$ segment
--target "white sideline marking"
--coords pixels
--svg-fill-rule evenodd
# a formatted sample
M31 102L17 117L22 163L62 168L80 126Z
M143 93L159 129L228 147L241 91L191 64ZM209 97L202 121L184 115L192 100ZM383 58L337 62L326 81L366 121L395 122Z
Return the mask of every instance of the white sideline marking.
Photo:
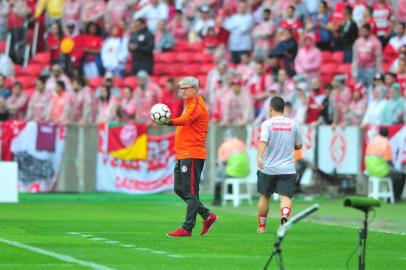
M67 234L74 235L79 235L82 233L78 232L67 232Z
M97 241L104 241L108 239L96 237L94 238L89 238L90 240Z
M135 249L141 251L151 251L151 249L147 248L136 247Z
M121 242L113 240L107 240L109 241L105 241L105 243L110 244L118 244Z
M57 253L36 247L28 245L18 242L0 238L0 242L16 247L28 250L37 253L47 256L55 258L66 262L75 264L91 268L97 270L113 270L113 268L91 262L79 260L75 258L70 256Z
M167 254L167 252L163 251L156 250L152 250L151 253L158 254Z
M316 220L318 221L313 220L309 220L304 222L314 223L331 226L335 226L339 227L346 228L354 229L356 227L349 225L345 225L332 222L322 221ZM397 235L405 236L406 234L406 233L402 232L397 232L385 230L378 229L368 228L369 231L377 232L381 233Z
M168 257L175 258L183 258L185 257L181 255L169 254Z
M135 247L135 245L129 244L123 244L119 246L122 246L120 247L130 248Z
M92 235L86 234L82 234L84 235L80 235L85 238L92 237L94 236Z

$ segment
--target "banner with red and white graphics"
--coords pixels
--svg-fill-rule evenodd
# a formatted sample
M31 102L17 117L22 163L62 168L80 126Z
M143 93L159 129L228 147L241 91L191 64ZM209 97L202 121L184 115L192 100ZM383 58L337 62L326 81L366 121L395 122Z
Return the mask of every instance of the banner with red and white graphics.
M406 125L394 125L392 126L384 126L388 129L388 134L391 145L392 155L392 161L396 169L402 170L402 165L406 163ZM366 147L371 139L378 135L380 126L366 126L365 131L363 142L363 155L362 170L366 169L365 168L364 161Z
M97 161L97 191L116 192L134 194L148 194L171 190L174 182L173 171L176 161L174 146L175 133L161 136L148 136L148 158L146 161L140 160L134 160L130 161L118 159L107 153L107 138L106 129L99 127L99 145Z
M65 141L65 127L51 124L39 124L35 122L7 121L3 123L2 141L3 139L3 150L2 154L4 159L17 161L18 169L19 192L48 192L53 191L60 171Z
M316 128L313 126L303 125L301 126L302 138L303 144L302 145L303 159L310 164L315 164L315 159L316 139Z
M338 127L334 129L330 126L319 126L318 143L318 168L326 173L331 173L335 170L339 174L351 174L355 175L360 172L361 162L361 131L359 127L348 127L342 128Z

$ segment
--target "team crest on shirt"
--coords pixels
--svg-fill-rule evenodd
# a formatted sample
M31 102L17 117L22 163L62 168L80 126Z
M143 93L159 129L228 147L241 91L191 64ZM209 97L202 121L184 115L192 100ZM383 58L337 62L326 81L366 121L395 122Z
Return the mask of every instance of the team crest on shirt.
M181 171L184 173L188 172L187 171L187 167L188 166L184 165L181 167Z

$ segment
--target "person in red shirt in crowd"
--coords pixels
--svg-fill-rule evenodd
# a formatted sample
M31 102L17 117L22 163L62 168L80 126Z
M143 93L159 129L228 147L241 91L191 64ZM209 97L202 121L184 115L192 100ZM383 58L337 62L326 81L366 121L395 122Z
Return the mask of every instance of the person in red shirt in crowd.
M85 24L94 23L98 24L99 26L103 25L103 21L106 9L106 2L103 0L85 0L87 1L83 1L83 4L81 12L81 22Z
M130 18L130 14L131 10L135 5L137 1L133 0L108 0L107 3L104 15L104 19L105 27L107 32L110 31L111 27L112 27L118 24L121 24L122 21L128 21L128 18Z
M364 24L363 21L365 12L367 11L368 5L365 0L355 0L355 1L352 6L353 8L353 10L352 15L354 19L358 26L359 27L360 27Z
M181 115L183 108L183 102L179 97L176 87L176 80L173 78L169 78L166 83L166 87L159 102L167 105L169 108L171 112L171 117L178 117Z
M365 10L362 22L362 25L366 24L370 25L371 29L371 34L375 35L376 36L378 31L377 28L376 22L372 14L373 14L373 10L372 7L367 7L367 9Z
M219 41L218 35L215 31L214 27L209 27L207 31L207 33L203 38L203 43L206 50L210 53L214 53L214 52L220 44L220 39Z
M248 90L242 88L242 80L235 80L232 84L232 90L229 94L224 97L223 108L223 112L222 116L220 120L220 125L246 125L253 120L253 101L250 94Z
M137 83L138 87L134 91L134 98L136 101L136 121L146 123L152 123L150 115L150 110L153 105L157 103L161 100L162 92L159 86L152 81L151 81L147 72L142 70L137 73Z
M84 51L83 50L84 35L80 34L79 29L79 23L75 22L76 21L66 22L65 39L71 39L73 42L73 49L69 53L61 55L62 59L62 64L66 73L71 77L77 77L82 73L82 63Z
M262 107L264 101L268 96L268 92L271 88L273 81L271 76L265 72L265 66L263 62L259 60L255 65L255 73L248 82L248 86L251 92L254 101L255 115L256 116L258 115Z
M120 121L126 123L134 122L135 120L136 106L136 102L134 98L133 91L134 90L128 85L123 88L123 95L118 105L118 114L120 118Z
M373 11L373 17L376 23L377 29L377 36L379 40L380 40L383 48L385 47L389 40L392 33L393 24L394 16L393 11L390 4L385 0L378 0L376 4L372 5Z
M333 122L332 125L334 127L338 125L344 125L344 117L348 106L351 102L352 95L350 89L346 85L347 75L335 75L333 82L333 86L334 90L332 92L330 96L330 101L334 108Z
M83 125L84 124L90 124L94 123L95 113L96 108L95 107L95 102L93 92L87 84L84 78L79 77L74 79L72 84L73 90L71 97L71 105L70 122Z
M187 40L189 30L189 26L185 18L184 17L183 12L181 9L177 9L175 13L175 17L169 22L168 26L168 30L171 31L174 36L175 40L179 41L186 40Z
M10 119L19 120L24 120L27 108L28 101L28 97L26 95L23 91L21 83L17 81L13 85L12 90L12 94L6 101L6 103L7 109L10 115Z
M224 98L232 92L232 85L236 78L237 77L235 71L231 69L229 69L226 74L224 79L221 82L219 86L214 94L214 108L213 108L209 111L211 115L211 120L214 121L218 121L221 119L224 112L224 104L225 100Z
M322 109L323 109L323 103L325 96L322 91L320 87L320 83L319 79L315 78L311 81L311 90L312 88L307 104L307 110L305 122L307 124L311 124L319 121L320 114Z
M272 80L276 80L280 67L280 63L279 58L275 55L271 53L269 53L267 58L266 61L266 73L267 73L272 76Z
M279 69L277 78L273 84L271 88L278 91L278 95L284 98L285 101L292 101L295 95L295 84L292 78L289 77L287 71L284 69Z
M238 64L236 66L235 70L237 74L237 76L241 78L243 82L244 83L245 83L250 79L251 79L255 72L255 63L251 61L251 57L250 53L242 53L240 57L241 62Z
M297 43L301 40L301 35L303 32L303 26L301 22L296 18L295 17L295 7L293 6L289 6L287 10L286 18L281 21L280 24L280 29L287 29L292 31L293 36Z
M253 32L254 42L255 43L254 48L254 53L255 57L260 59L265 60L268 55L269 51L273 46L276 29L276 25L274 23L271 19L271 10L266 7L263 11L262 21L257 24L254 28Z
M60 57L60 46L62 41L64 37L64 33L62 27L62 26L59 22L55 22L51 24L50 32L48 33L47 40L47 46L48 50L50 53L50 65L56 64L60 63L61 58Z
M103 39L101 35L101 31L98 25L94 22L90 22L86 27L86 33L83 37L83 46L84 56L83 64L84 74L88 79L100 76L103 72L103 66L100 53L102 48L103 43Z
M117 112L118 102L117 98L113 95L111 93L110 88L106 87L107 86L102 86L100 89L100 93L99 97L97 101L97 112L96 123L117 122L118 120L118 116Z
M64 3L64 8L63 21L65 26L70 22L74 22L78 25L80 23L81 11L84 1L78 0L65 0Z
M46 120L49 106L49 101L52 99L53 93L45 91L46 76L40 76L36 82L36 90L31 97L28 104L28 107L26 116L25 121L32 121L43 122Z
M345 122L345 125L351 125L360 126L364 116L367 106L367 101L363 94L362 93L362 89L363 85L358 83L352 93L352 98L351 103L347 106L344 117Z
M397 35L390 38L389 42L386 47L385 46L384 53L385 61L392 64L398 57L399 56L399 52L401 47L406 45L406 31L405 27L406 27L405 23L398 23L395 29Z
M13 60L13 62L18 64L22 64L23 60L23 53L16 50L16 45L20 45L21 48L24 48L21 46L24 42L25 36L24 25L26 18L31 12L26 3L26 0L9 0L8 3L7 26L7 28L11 35L11 44L10 48L15 48L10 50L10 55Z
M352 8L351 3L350 4L349 0L342 0L340 1L336 1L336 4L334 8L333 7L334 12L333 17L334 23L337 25L342 25L345 21L346 14L345 16L346 11L346 7L350 7ZM351 10L351 17L352 15L352 9Z
M296 56L295 61L295 70L297 74L301 74L305 76L309 81L315 78L320 78L321 61L322 61L321 57L321 53L320 49L315 46L315 39L313 34L305 34L300 48Z

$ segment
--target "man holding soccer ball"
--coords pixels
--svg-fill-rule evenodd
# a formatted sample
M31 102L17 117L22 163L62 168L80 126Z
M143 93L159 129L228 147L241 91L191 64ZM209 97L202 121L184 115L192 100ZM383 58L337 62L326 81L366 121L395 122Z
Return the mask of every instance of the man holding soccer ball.
M206 157L206 138L208 130L209 115L207 107L202 97L198 95L199 81L194 77L185 77L179 83L179 88L181 96L184 100L185 106L182 114L179 118L167 119L164 123L157 121L158 124L165 124L171 126L177 126L175 138L176 163L174 171L174 175L175 179L174 188L175 193L187 203L187 213L182 228L167 234L169 237L190 237L196 222L196 217L198 213L203 219L203 227L200 235L203 236L208 233L219 217L210 211L199 201L199 185L201 174Z

